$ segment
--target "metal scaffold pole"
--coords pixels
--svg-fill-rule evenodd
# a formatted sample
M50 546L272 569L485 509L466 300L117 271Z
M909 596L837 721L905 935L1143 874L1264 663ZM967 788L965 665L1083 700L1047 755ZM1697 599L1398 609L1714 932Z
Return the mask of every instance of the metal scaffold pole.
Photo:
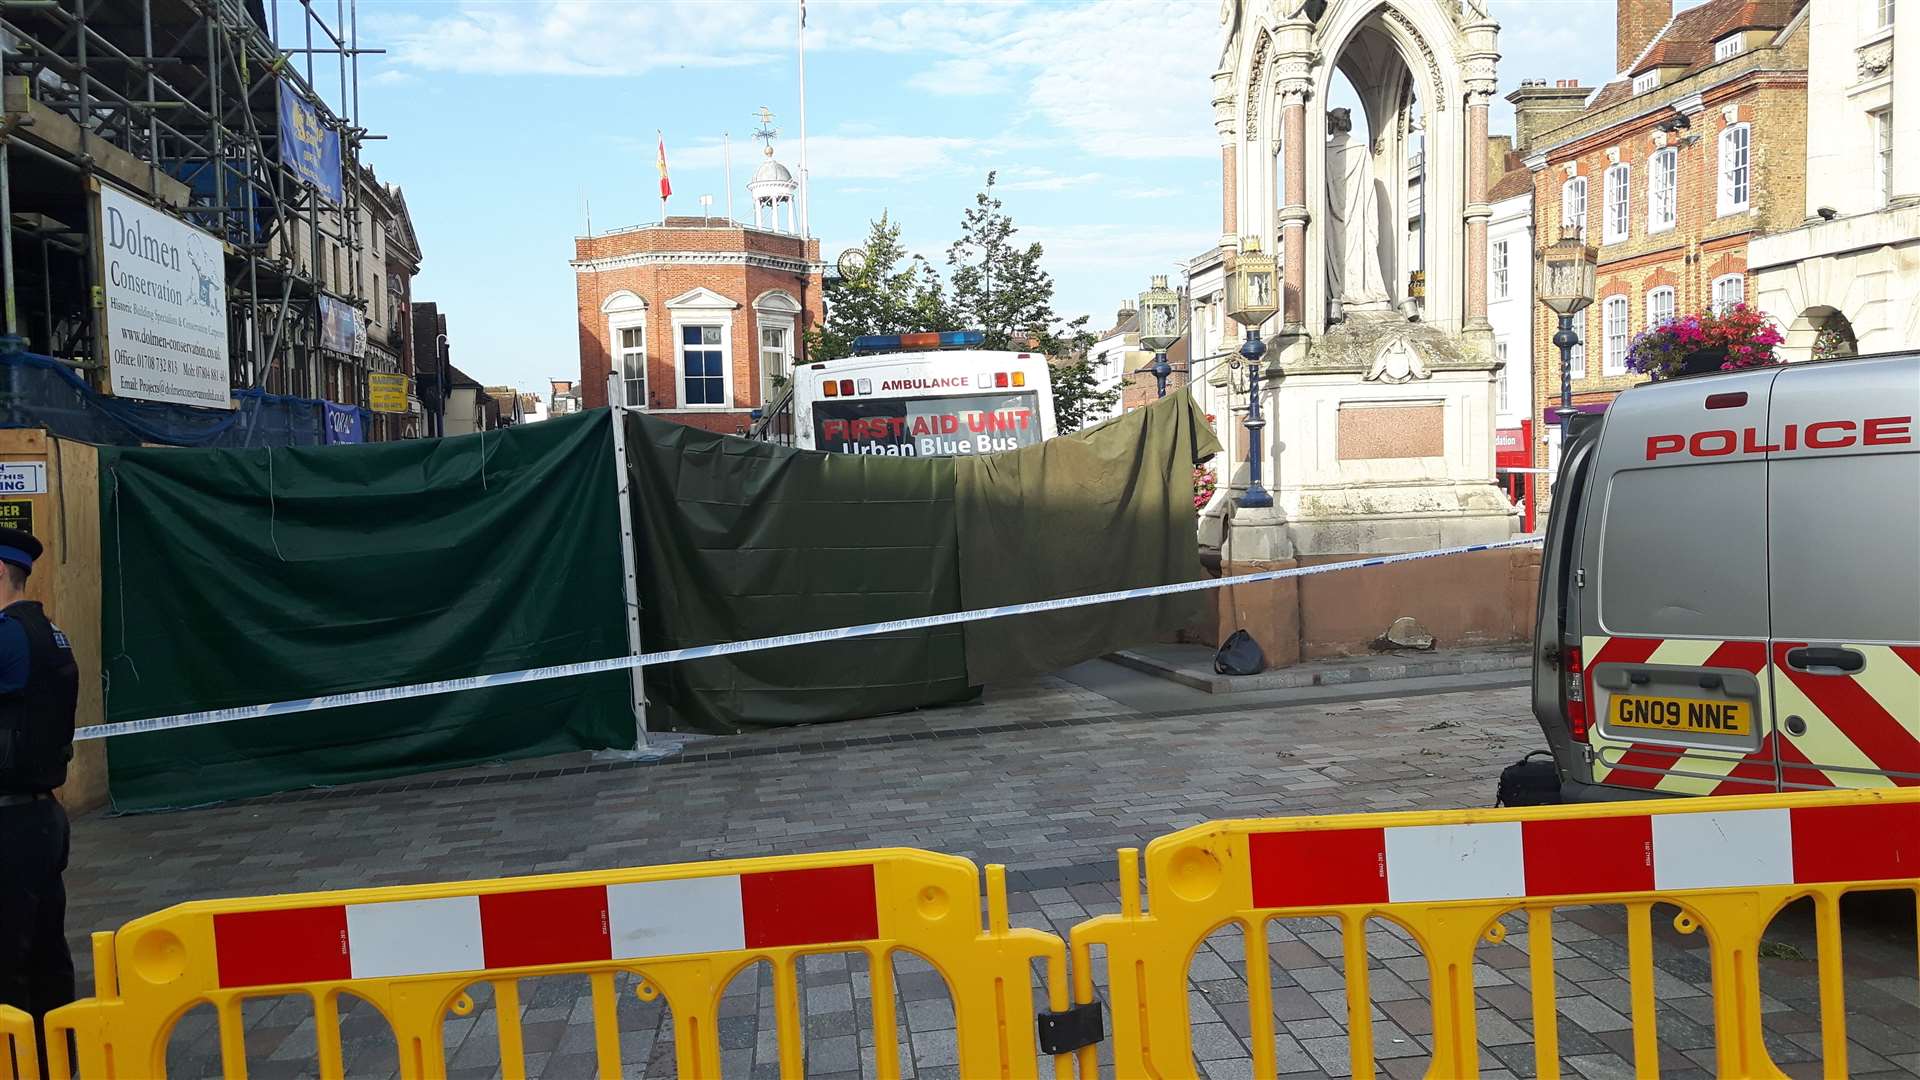
M624 389L618 371L609 373L607 390L609 404L619 521L627 637L630 654L637 657L643 654L633 518L631 502L625 428ZM675 754L679 747L649 739L643 668L635 667L628 670L630 706L635 724L634 744L631 749L611 749L599 751L596 756L615 759L657 759Z

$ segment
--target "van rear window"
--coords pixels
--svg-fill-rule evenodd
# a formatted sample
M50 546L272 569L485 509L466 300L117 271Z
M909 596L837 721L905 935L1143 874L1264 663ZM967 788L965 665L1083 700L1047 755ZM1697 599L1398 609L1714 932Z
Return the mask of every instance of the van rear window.
M1774 637L1791 640L1857 642L1920 642L1920 473L1920 453L1882 454L1840 458L1789 459L1772 463L1772 571Z
M1763 637L1769 633L1766 548L1766 462L1753 461L1622 471L1612 477L1601 519L1598 576L1600 622L1608 634L1638 636Z

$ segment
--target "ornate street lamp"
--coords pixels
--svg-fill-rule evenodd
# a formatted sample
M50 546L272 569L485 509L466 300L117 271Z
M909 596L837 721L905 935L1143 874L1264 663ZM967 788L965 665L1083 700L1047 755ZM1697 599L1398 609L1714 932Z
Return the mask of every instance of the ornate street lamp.
M1154 362L1141 370L1152 374L1156 379L1159 397L1164 398L1169 377L1176 369L1170 364L1166 353L1185 333L1181 295L1168 287L1168 278L1164 275L1154 275L1150 281L1150 288L1138 297L1139 344L1155 354Z
M1576 412L1572 400L1571 367L1572 348L1581 342L1573 327L1573 317L1592 304L1596 295L1597 250L1585 242L1578 226L1565 227L1558 243L1540 252L1536 275L1535 291L1540 301L1559 317L1558 330L1550 340L1561 352L1561 403L1557 413L1561 419L1563 439L1568 418Z
M1260 411L1262 359L1266 349L1258 328L1275 315L1278 309L1278 283L1276 261L1272 256L1261 254L1258 238L1242 238L1238 251L1228 254L1224 261L1226 314L1245 328L1245 339L1239 353L1249 366L1249 404L1245 425L1248 435L1249 483L1236 504L1243 508L1264 508L1273 506L1272 496L1261 485L1260 431L1266 425ZM1237 369L1239 360L1232 363Z

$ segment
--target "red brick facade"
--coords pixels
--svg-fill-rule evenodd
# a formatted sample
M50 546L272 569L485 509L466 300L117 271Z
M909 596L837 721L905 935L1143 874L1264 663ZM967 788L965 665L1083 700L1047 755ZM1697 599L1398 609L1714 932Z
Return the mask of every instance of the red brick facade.
M762 405L771 386L762 378L761 329L787 328L788 373L805 361L805 334L822 318L822 282L818 240L698 218L668 218L665 224L576 239L575 268L582 402L588 409L607 405L608 374L615 368L615 328L642 328L645 354L644 407L664 418L708 430L740 434L750 425L750 411ZM723 326L727 392L724 402L714 405L687 404L681 351L684 328L704 325Z
M1751 238L1800 225L1805 186L1807 44L1804 28L1750 36L1748 50L1723 63L1712 59L1713 43L1751 22L1753 5L1733 0L1712 0L1676 19L1652 50L1702 47L1662 73L1669 80L1651 90L1633 91L1628 76L1598 91L1587 108L1561 127L1541 133L1535 145L1546 148L1532 160L1536 234L1542 248L1559 240L1569 181L1585 179L1585 234L1599 252L1596 300L1576 321L1586 356L1576 364L1573 385L1575 404L1603 403L1642 377L1606 368L1608 300L1626 300L1626 341L1651 326L1650 301L1655 291L1671 287L1673 315L1705 312L1714 305L1714 282L1738 274L1744 301L1754 297L1745 254ZM1560 357L1550 342L1558 320L1539 305L1534 329L1536 425L1547 431L1546 418L1560 403ZM1744 124L1748 147L1748 201L1744 210L1722 205L1722 135ZM1657 224L1651 211L1656 154L1673 150L1675 201L1672 225ZM1625 235L1607 233L1608 173L1625 166L1627 202ZM1636 1L1620 0L1623 32ZM1546 446L1536 443L1537 465L1548 464Z

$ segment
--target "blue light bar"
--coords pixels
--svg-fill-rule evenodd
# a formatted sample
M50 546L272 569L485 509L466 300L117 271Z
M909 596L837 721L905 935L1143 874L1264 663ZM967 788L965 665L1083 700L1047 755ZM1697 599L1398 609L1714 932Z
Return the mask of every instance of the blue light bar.
M864 353L899 351L913 349L934 349L978 347L984 343L985 337L983 330L945 331L887 335L865 335L856 337L853 343L853 352Z

